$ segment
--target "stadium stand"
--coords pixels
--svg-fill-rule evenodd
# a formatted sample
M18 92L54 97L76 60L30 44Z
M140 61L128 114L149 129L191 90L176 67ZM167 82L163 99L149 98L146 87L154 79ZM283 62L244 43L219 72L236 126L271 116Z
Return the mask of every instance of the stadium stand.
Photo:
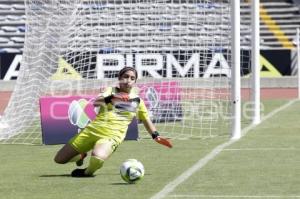
M17 53L22 51L24 45L25 27L25 9L24 0L0 0L0 41L1 39L0 46L0 53L9 52ZM3 43L4 40L7 40L7 42Z
M262 44L264 48L273 48L271 49L280 48L286 48L290 49L294 47L293 44L293 40L295 39L296 31L300 24L300 20L299 7L293 1L289 0L261 0L260 16L261 20L260 34L262 39L261 45ZM241 42L244 44L250 41L250 14L250 10L249 3L242 3L241 5L242 21L241 19L242 29L241 33L243 39L246 40Z
M288 0L260 0L261 4L260 17L261 15L261 45L263 49L286 48L290 49L294 47L292 42L295 38L296 30L300 24L299 2ZM142 20L143 16L156 20L155 16L164 21L158 30L150 26L137 30L137 27L122 27L115 29L113 35L110 31L105 42L117 42L118 33L122 33L126 32L129 34L138 31L144 31L146 35L135 39L142 43L150 40L147 37L147 32L160 31L165 31L167 36L170 30L179 32L183 29L189 29L188 34L182 38L176 38L177 41L188 46L191 43L199 43L198 46L202 45L199 39L195 40L195 36L199 36L203 41L207 41L211 38L205 38L197 32L208 31L211 29L220 29L219 39L221 40L229 36L222 34L223 25L229 19L224 19L223 23L213 22L212 25L208 24L199 27L189 23L176 23L176 21L184 21L185 17L176 13L171 16L163 16L163 20L161 16L147 15L139 15L133 16ZM25 26L25 9L24 0L0 0L0 52L21 52L24 44ZM241 11L242 15L241 22L241 44L244 46L249 46L251 41L250 13L251 11L248 1L241 2ZM81 9L86 10L91 8L96 10L103 9L103 4L95 4L91 5L83 5ZM221 4L203 8L203 4L197 4L196 6L200 7L208 12L212 9L217 9ZM169 43L168 39L160 40L163 38L154 37L152 42L164 42ZM96 27L89 23L89 28L95 30L104 31L105 27ZM193 9L191 4L184 4L183 6L187 11ZM116 16L116 20L120 19L124 20L128 16L120 14ZM151 4L144 4L145 10L152 9ZM90 15L89 18L100 17L96 15ZM113 20L102 16L103 20ZM80 38L80 41L84 41L84 38ZM126 39L120 42L126 42ZM201 17L200 13L196 13Z

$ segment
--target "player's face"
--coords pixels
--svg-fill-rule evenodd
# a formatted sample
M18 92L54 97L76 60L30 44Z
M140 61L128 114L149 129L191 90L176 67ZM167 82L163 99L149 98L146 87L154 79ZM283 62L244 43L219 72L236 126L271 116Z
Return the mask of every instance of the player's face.
M120 90L123 92L130 92L131 88L132 88L136 81L136 77L134 72L129 70L129 71L126 72L120 77L119 82Z

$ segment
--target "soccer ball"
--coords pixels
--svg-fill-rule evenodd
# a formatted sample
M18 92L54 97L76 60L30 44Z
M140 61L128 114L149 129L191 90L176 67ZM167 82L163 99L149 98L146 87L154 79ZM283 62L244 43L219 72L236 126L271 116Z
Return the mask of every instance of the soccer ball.
M144 174L144 168L143 164L139 161L135 159L129 159L122 163L122 164L120 168L120 174L123 180L128 183L131 184L135 183L143 178Z

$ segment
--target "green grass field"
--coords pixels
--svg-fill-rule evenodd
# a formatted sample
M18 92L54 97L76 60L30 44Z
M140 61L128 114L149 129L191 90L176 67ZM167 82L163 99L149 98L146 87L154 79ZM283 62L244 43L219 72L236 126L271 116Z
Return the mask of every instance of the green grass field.
M137 199L150 198L162 190L167 185L194 165L201 159L205 157L216 147L229 141L229 136L218 136L210 139L199 139L173 140L174 148L170 149L165 148L148 139L142 139L138 141L127 141L122 144L115 153L96 174L94 178L79 179L70 177L70 172L75 168L74 164L59 165L54 163L53 158L60 146L0 145L1 168L0 193L0 198L10 199L49 198L76 198L85 199L98 198L111 199L120 198ZM165 198L300 198L300 130L299 119L300 102L296 102L290 106L267 119L239 140L225 148L205 165L177 186L173 187L170 193L166 194ZM145 166L145 178L137 184L130 185L123 182L119 174L119 165L128 158L134 158L140 160ZM288 101L264 101L264 116ZM247 126L250 122L243 120L243 127Z

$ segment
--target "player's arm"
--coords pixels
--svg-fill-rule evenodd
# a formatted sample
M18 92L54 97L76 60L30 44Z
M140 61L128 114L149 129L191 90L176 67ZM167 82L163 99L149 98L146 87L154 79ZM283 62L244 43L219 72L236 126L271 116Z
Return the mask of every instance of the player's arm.
M93 104L95 107L98 107L104 104L105 102L105 98L104 100L105 97L101 95L98 96L94 99Z
M139 106L138 119L140 119L142 121L147 131L156 142L170 148L172 148L172 146L171 142L167 139L159 135L159 133L156 129L155 125L152 122L149 116L148 117L148 112L146 107L142 99Z
M157 131L156 128L150 119L151 118L146 118L146 119L142 121L148 133L152 136L153 133Z
M93 104L95 107L99 107L99 106L117 101L128 101L129 99L129 95L127 93L123 93L123 92L113 94L112 92L112 88L110 87L104 91L104 92L99 95L94 99Z
M142 121L146 129L153 139L154 140L158 143L170 148L172 148L172 144L171 143L169 140L169 139L162 137L156 129L156 128L150 119L151 118L148 118Z

